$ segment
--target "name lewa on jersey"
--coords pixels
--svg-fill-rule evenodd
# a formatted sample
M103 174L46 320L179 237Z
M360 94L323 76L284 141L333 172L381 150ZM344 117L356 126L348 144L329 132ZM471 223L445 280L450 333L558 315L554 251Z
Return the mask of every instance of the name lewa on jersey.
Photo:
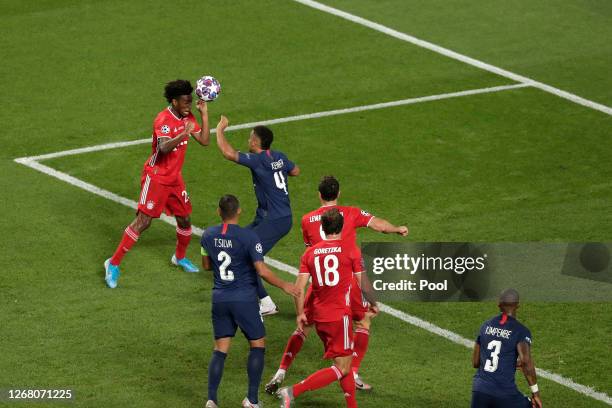
M232 240L230 239L214 238L214 246L220 248L233 248Z
M327 247L323 248L318 248L314 250L314 255L322 254L341 253L342 251L341 247Z
M320 222L322 215L323 214L317 214L319 215L314 215L309 217L309 222L312 223L316 222ZM344 218L344 215L342 211L339 211L339 212Z
M512 334L512 330L501 329L496 327L488 326L487 326L485 330L485 334L503 338L508 339L509 339Z

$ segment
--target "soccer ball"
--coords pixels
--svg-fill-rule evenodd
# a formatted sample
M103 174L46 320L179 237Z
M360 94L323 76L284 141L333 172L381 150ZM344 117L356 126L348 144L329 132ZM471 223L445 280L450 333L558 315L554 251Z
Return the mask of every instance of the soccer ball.
M221 85L214 77L210 76L204 76L197 80L195 93L201 99L207 102L213 101L217 98L221 91Z

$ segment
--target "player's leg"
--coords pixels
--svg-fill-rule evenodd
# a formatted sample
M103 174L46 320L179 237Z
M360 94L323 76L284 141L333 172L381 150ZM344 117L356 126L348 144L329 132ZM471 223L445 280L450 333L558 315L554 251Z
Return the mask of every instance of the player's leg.
M185 188L182 178L177 185L170 188L171 191L166 204L166 209L172 213L175 217L177 225L176 230L176 234L177 240L175 252L171 258L171 263L182 268L186 272L199 272L199 268L192 263L186 256L186 251L191 240L192 232L190 217L192 210L191 202Z
M470 408L487 408L494 407L494 402L492 397L487 394L475 391L473 391L472 394L471 404Z
M265 352L265 328L261 316L259 315L257 302L232 302L232 313L236 322L249 342L250 348L247 364L248 388L246 397L242 402L242 406L248 408L259 408L259 402L258 393L264 368Z
M208 368L208 392L206 408L217 408L218 401L217 398L217 393L223 374L225 361L231 344L231 340L234 336L237 329L237 324L233 318L230 302L222 302L218 303L213 303L211 312L212 316L213 330L215 338L215 345Z
M367 308L353 307L353 319L355 327L353 350L352 371L355 381L357 389L363 391L371 391L373 387L369 384L364 382L359 375L360 366L368 350L371 324L371 319L373 318L374 314L368 311Z
M266 392L273 394L276 392L284 380L287 371L300 351L306 338L312 327L312 325L307 325L301 331L298 327L289 338L282 357L279 367L277 371L270 381L266 384L265 388ZM311 313L312 309L312 286L309 286L306 293L304 303L304 312L310 322L312 319Z
M141 233L149 227L153 218L159 218L167 197L167 190L164 186L159 184L152 180L149 176L145 175L142 179L141 184L141 193L136 218L125 228L123 236L112 257L106 260L104 264L105 268L105 280L109 288L116 288L120 272L119 267L124 257L127 253L135 244L138 240Z

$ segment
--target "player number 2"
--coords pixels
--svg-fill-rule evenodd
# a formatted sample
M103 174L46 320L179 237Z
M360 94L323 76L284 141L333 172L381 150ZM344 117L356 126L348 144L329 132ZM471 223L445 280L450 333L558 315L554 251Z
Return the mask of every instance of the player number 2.
M286 193L284 194L288 194L287 187L284 176L283 175L281 171L276 171L278 172L274 172L274 177L277 188L281 189Z
M338 269L339 263L338 258L334 255L328 255L323 259L324 273L324 280L321 273L320 256L315 257L314 262L317 278L319 286L336 286L339 281L339 274Z
M222 262L219 268L220 276L222 280L227 281L234 281L234 273L230 270L227 269L231 262L231 258L229 254L224 251L220 251L218 255L218 261Z
M488 372L494 372L497 370L499 361L499 354L501 350L501 345L502 345L501 341L497 340L492 340L494 341L489 342L487 346L487 350L493 350L491 353L491 358L486 360L484 370Z

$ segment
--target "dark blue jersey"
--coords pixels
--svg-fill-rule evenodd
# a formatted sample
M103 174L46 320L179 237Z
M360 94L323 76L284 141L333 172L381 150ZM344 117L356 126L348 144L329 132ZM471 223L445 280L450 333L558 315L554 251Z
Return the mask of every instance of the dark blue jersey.
M248 167L251 171L255 193L258 203L256 215L261 218L275 219L290 216L292 215L290 204L288 184L288 174L296 166L281 152L266 150L258 154L252 153L245 153L239 152L238 159L238 164Z
M258 237L254 232L233 224L223 224L207 228L201 239L202 255L209 256L214 274L213 303L222 302L235 302L258 301L257 290L257 273L254 267L254 262L263 261L263 249Z
M521 394L515 383L515 377L518 354L517 347L518 343L523 342L531 344L531 334L529 330L514 318L506 315L499 315L487 321L482 325L476 341L480 348L480 365L473 381L473 390L498 397L507 397Z

